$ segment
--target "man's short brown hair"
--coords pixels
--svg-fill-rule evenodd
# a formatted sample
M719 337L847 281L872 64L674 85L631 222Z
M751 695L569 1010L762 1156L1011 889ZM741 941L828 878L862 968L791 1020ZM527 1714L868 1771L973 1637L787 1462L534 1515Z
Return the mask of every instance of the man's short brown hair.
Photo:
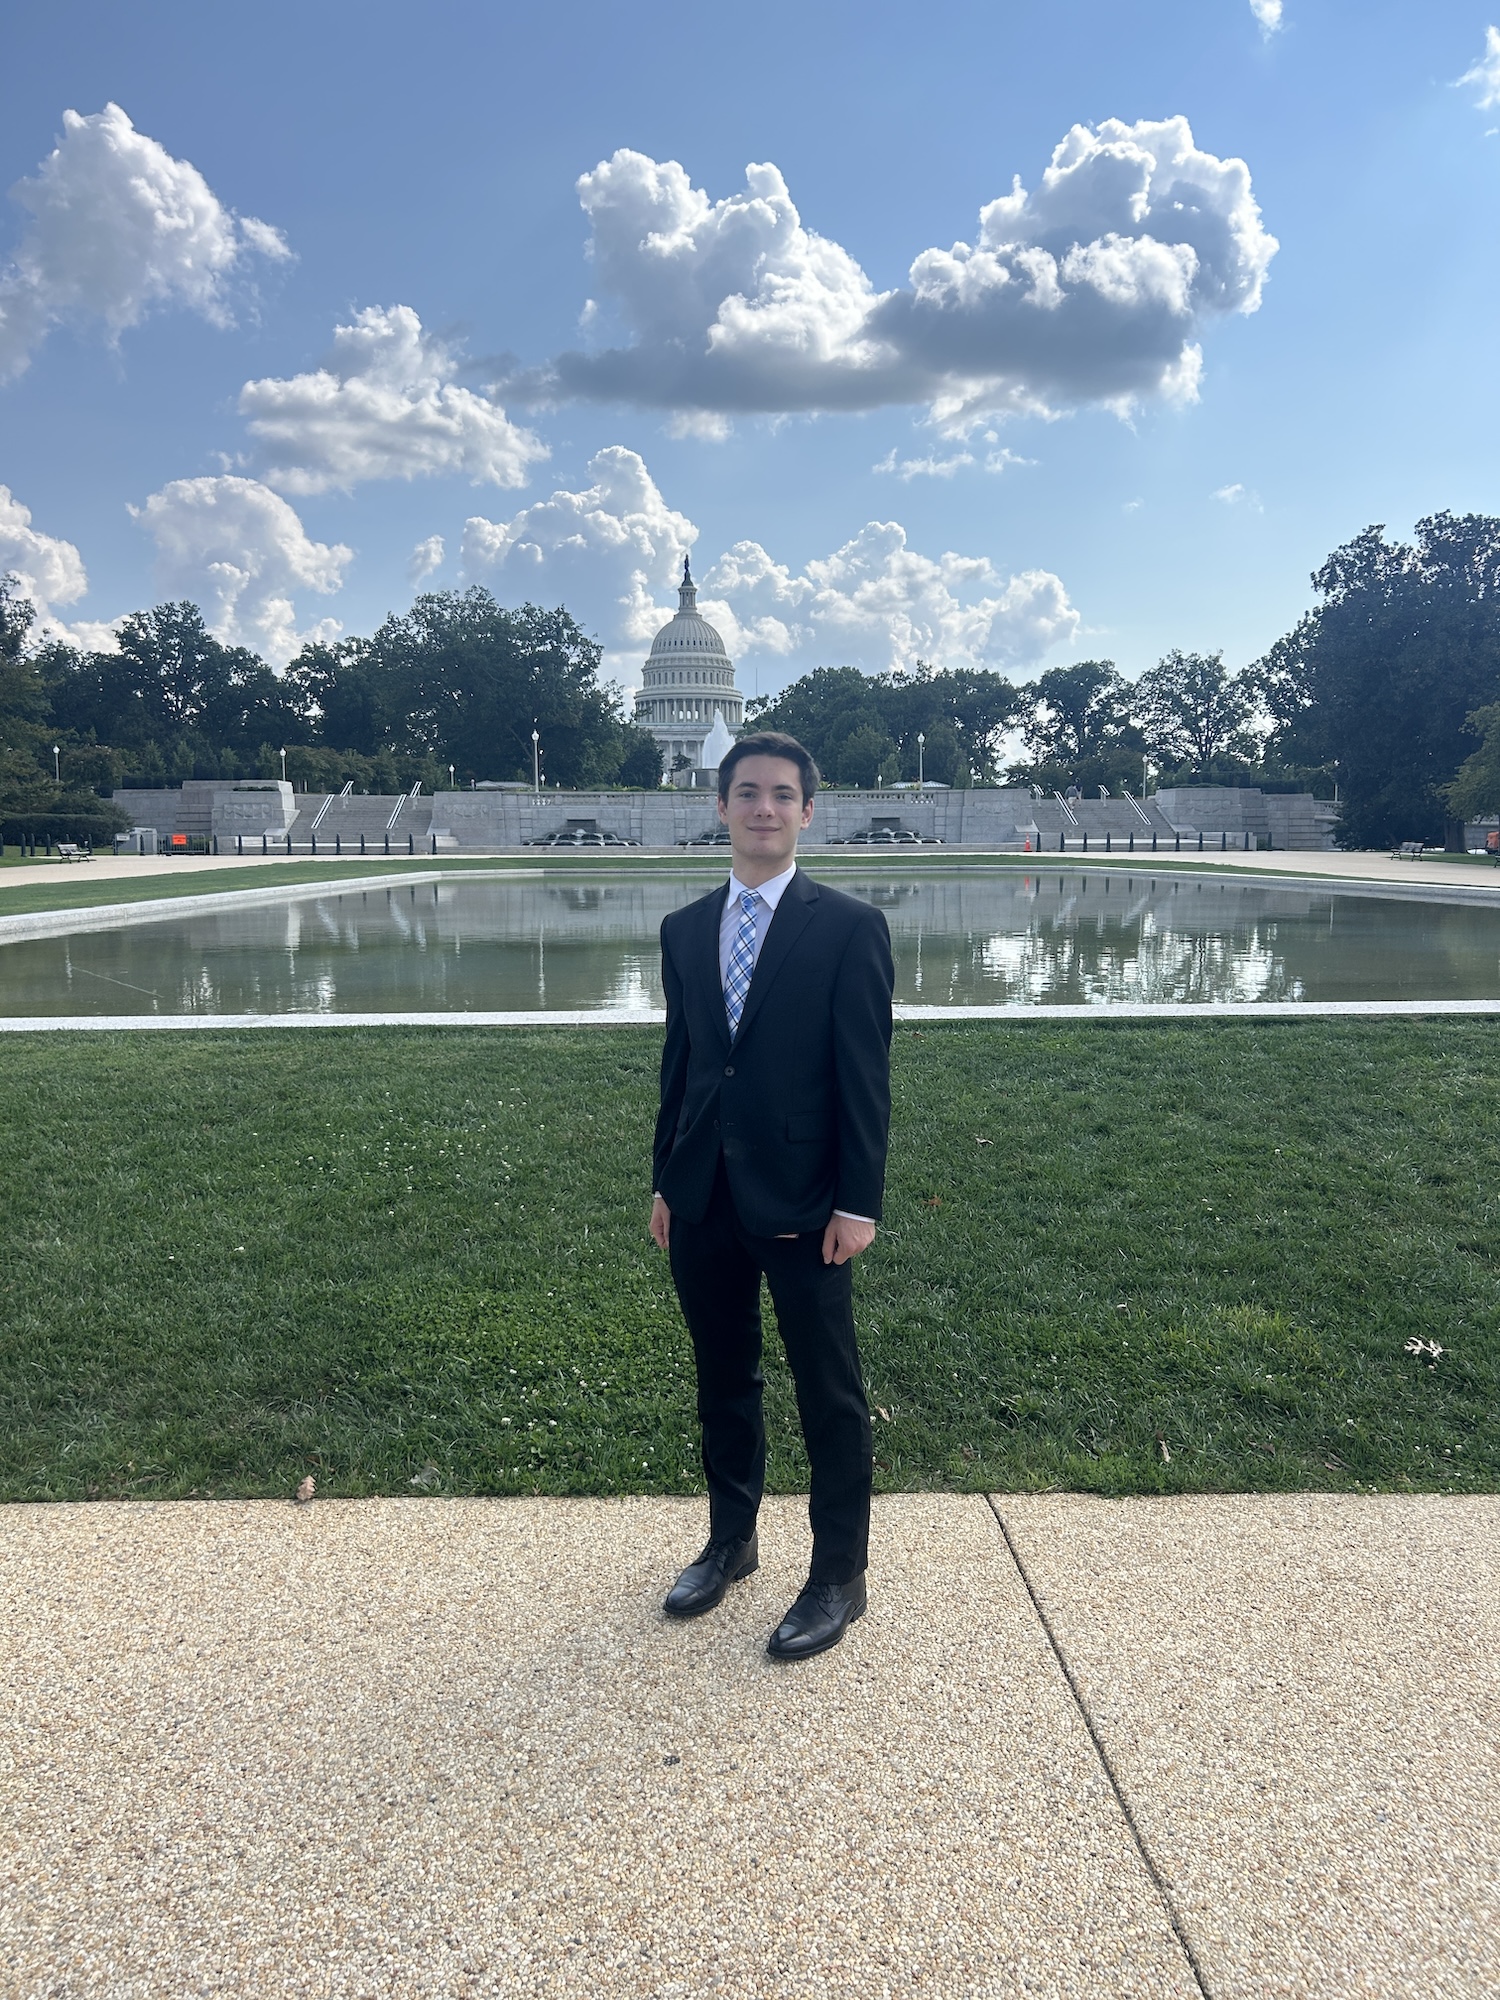
M796 738L782 732L767 730L739 738L718 766L718 795L721 801L727 801L734 768L748 756L765 756L791 761L798 768L804 806L812 800L821 783L821 774L810 752Z

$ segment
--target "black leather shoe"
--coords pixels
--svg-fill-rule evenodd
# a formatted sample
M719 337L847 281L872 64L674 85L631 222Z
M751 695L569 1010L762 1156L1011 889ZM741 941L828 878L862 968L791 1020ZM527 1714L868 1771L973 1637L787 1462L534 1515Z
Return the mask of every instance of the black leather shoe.
M774 1658L792 1661L811 1657L838 1644L849 1625L864 1614L866 1607L866 1587L863 1573L844 1585L809 1581L768 1643L767 1652Z
M710 1540L697 1560L682 1572L664 1602L664 1610L670 1616L686 1618L700 1615L719 1605L730 1585L748 1576L758 1568L758 1539L753 1531L749 1539Z

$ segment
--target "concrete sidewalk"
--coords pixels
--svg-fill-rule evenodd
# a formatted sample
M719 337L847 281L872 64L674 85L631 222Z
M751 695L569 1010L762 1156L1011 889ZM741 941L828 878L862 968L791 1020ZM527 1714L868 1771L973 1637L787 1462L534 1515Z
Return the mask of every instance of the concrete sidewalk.
M1315 1497L1142 1501L911 1495L877 1503L869 1614L834 1653L795 1669L768 1662L761 1648L806 1567L805 1509L789 1500L766 1506L763 1568L704 1621L668 1624L658 1600L703 1533L700 1501L411 1501L11 1506L0 1512L0 1985L7 1996L376 1995L876 1996L881 1995L1494 1995L1500 1975L1500 1500Z

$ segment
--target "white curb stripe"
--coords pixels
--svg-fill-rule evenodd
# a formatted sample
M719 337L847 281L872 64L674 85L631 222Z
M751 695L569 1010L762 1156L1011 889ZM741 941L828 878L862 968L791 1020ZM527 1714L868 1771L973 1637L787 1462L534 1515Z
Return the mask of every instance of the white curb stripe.
M621 1027L661 1025L664 1010L595 1010L397 1013L294 1012L270 1014L15 1017L0 1020L0 1033L293 1029ZM1499 998L1471 1000L1406 1000L1346 1002L1124 1003L945 1007L903 1003L893 1009L899 1022L992 1021L1017 1025L1039 1021L1102 1024L1122 1020L1211 1022L1277 1019L1476 1017L1500 1015Z

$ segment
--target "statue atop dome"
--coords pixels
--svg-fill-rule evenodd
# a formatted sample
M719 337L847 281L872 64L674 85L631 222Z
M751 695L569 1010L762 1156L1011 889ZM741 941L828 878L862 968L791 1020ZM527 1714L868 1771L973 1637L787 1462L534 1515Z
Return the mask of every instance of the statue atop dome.
M635 722L656 736L669 774L676 774L676 782L691 785L706 777L723 753L725 733L731 741L743 728L744 700L734 681L734 669L720 634L699 612L689 556L685 553L679 590L679 610L653 641L635 700ZM715 752L711 768L704 751L712 736Z

